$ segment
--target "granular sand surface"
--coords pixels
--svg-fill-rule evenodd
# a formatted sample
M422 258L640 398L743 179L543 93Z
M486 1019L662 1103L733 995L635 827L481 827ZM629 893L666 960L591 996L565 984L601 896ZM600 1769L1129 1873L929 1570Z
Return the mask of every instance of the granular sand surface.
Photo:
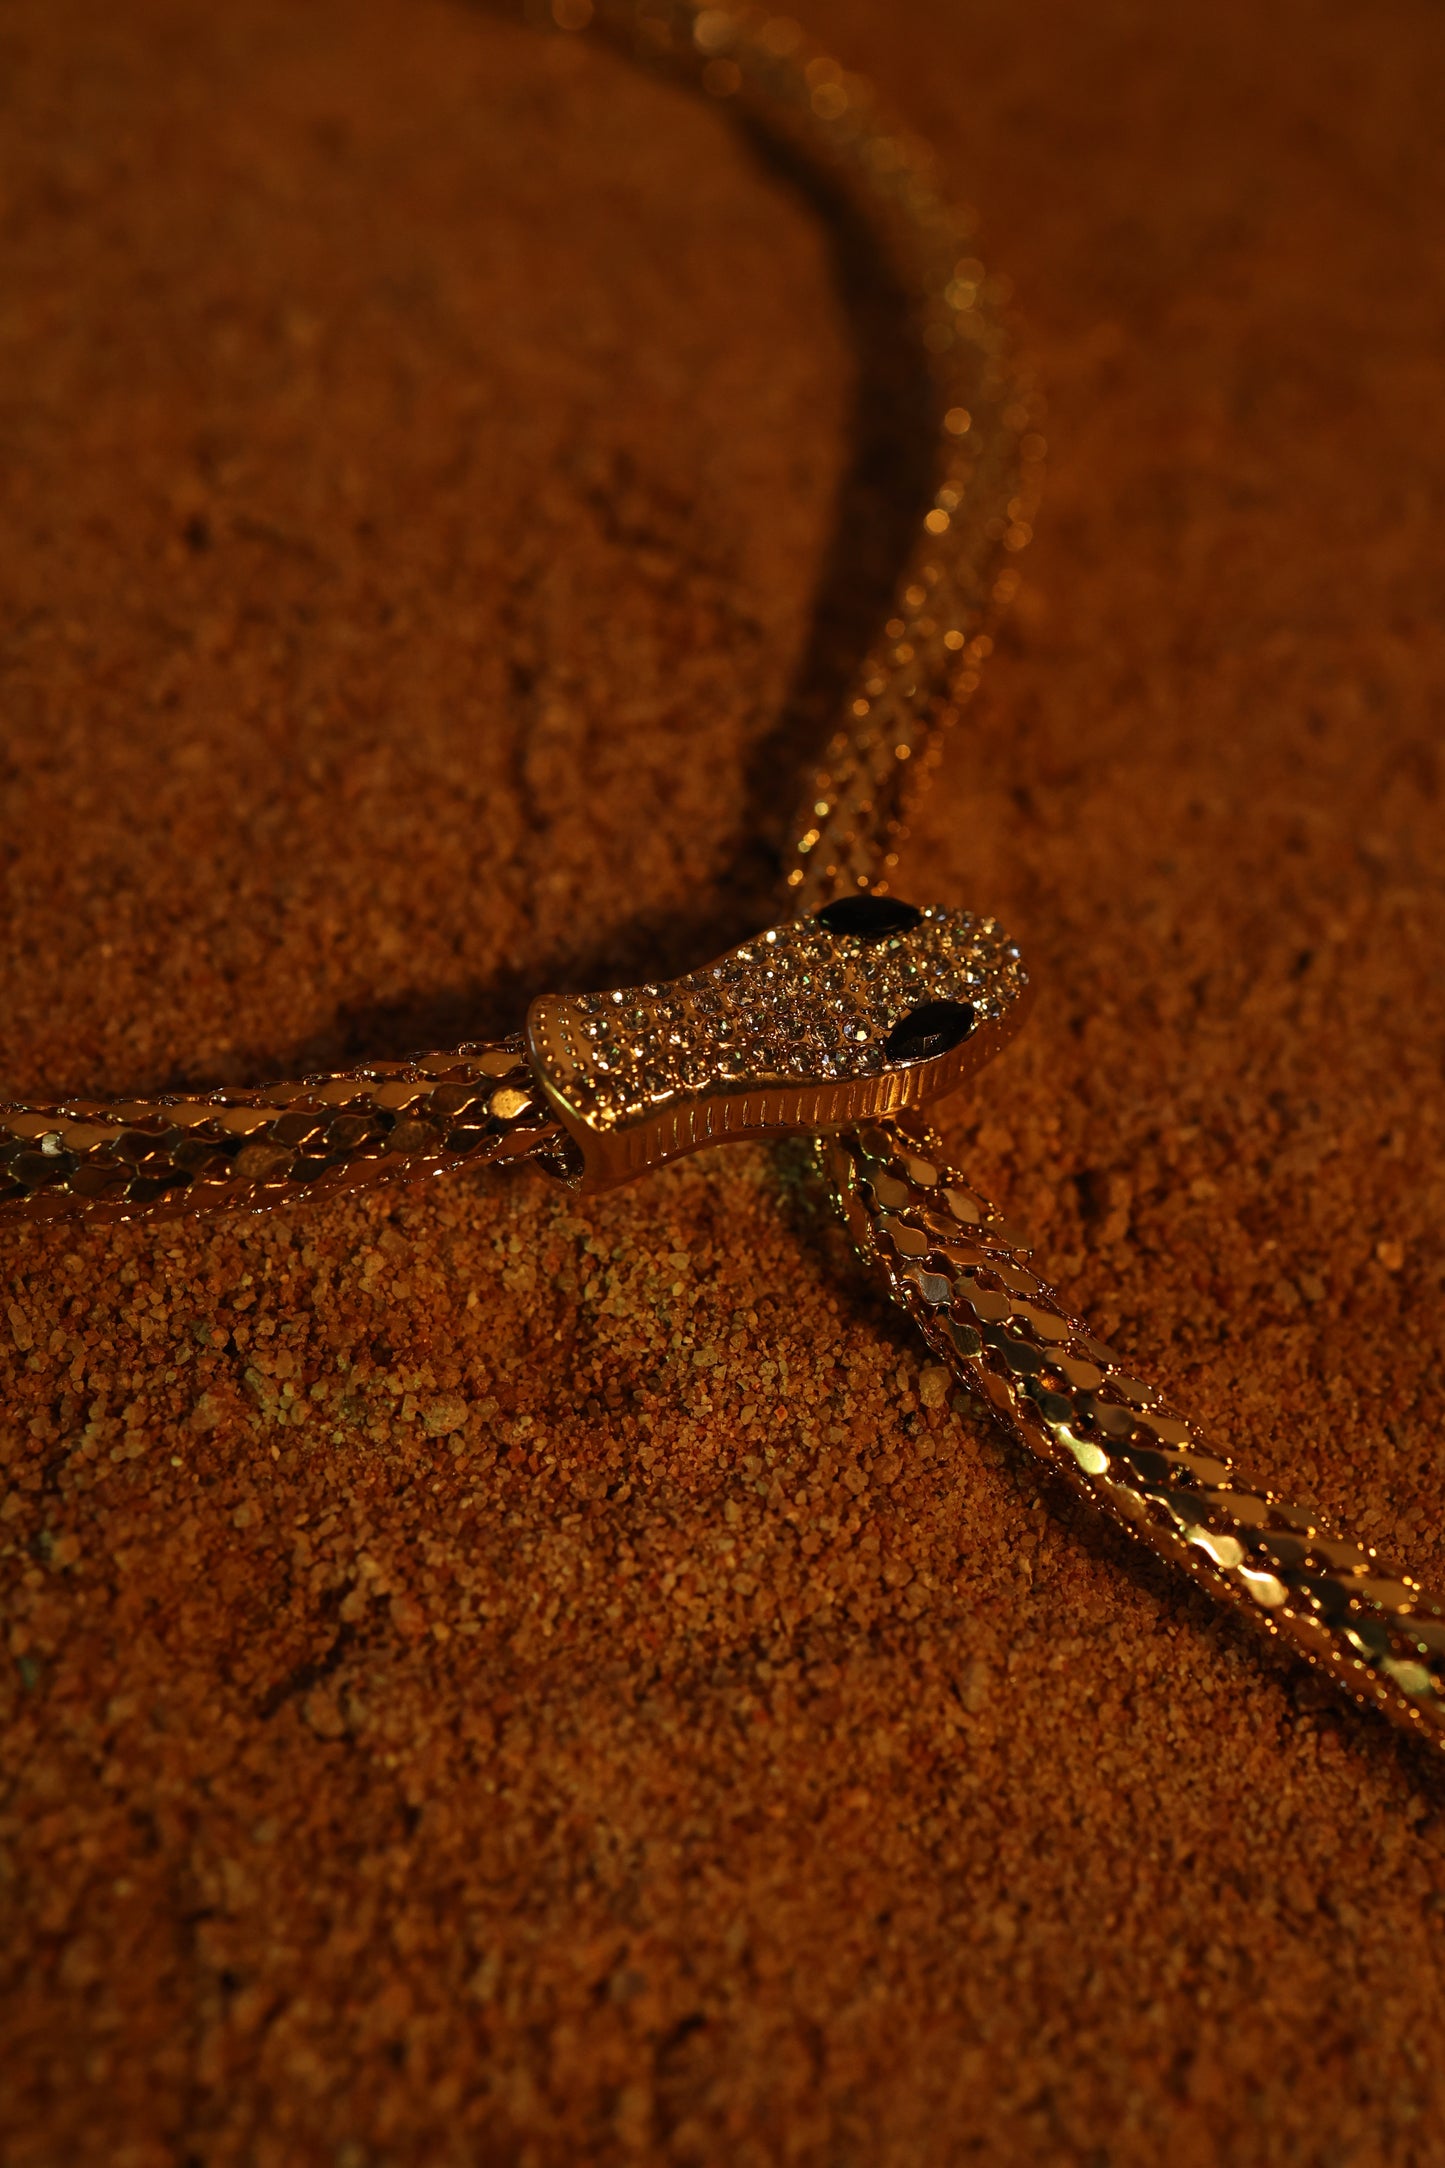
M529 1173L474 1175L250 1221L4 1232L3 2136L5 2168L397 2168L602 2162L1369 2167L1445 2160L1445 1770L1270 1651L1074 1505L940 1382L852 1267L789 1155L736 1149L589 1201ZM768 914L769 846L792 783L785 743L816 723L891 561L908 457L857 405L896 376L885 320L823 219L712 112L577 41L547 41L444 0L12 1L0 19L0 561L7 940L0 1087L11 1094L241 1079L515 1025L529 991L686 966ZM1153 11L1124 0L827 0L813 24L931 134L1017 288L1050 410L1051 484L1017 610L913 833L900 888L997 911L1022 940L1044 991L1029 1032L943 1126L1091 1319L1258 1470L1440 1583L1445 859L1441 822L1445 18L1424 0L1183 0Z

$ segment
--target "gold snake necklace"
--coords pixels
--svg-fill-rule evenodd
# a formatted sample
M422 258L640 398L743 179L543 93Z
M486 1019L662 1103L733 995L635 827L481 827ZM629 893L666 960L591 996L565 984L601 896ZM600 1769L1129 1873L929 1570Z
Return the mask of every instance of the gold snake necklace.
M791 18L682 0L551 0L545 26L570 34L589 29L740 113L860 221L909 302L936 409L933 481L885 623L862 659L792 832L779 924L677 982L534 1000L523 1035L251 1089L0 1107L0 1217L79 1214L109 1220L287 1206L348 1188L524 1159L577 1186L606 1187L711 1143L799 1133L815 1139L820 1170L863 1258L942 1363L1092 1506L1400 1725L1445 1746L1445 1606L1402 1570L1255 1484L1036 1275L1022 1242L944 1157L921 1112L977 1072L1022 1022L1032 988L1018 951L992 918L909 904L891 892L906 801L975 687L996 618L1018 587L1011 560L1029 539L1044 453L1033 392L1012 359L969 220L940 196L929 150L881 109L870 85L810 46Z

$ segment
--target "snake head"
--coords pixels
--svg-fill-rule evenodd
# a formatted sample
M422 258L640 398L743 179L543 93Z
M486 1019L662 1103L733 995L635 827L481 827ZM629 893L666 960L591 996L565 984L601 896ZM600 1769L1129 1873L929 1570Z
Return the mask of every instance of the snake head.
M535 1075L579 1155L575 1178L588 1189L609 1186L710 1144L789 1133L835 1131L939 1099L963 1083L1007 1042L1023 1019L1031 989L1017 949L993 919L861 893L763 933L685 977L662 984L534 1000L527 1021L528 1051Z

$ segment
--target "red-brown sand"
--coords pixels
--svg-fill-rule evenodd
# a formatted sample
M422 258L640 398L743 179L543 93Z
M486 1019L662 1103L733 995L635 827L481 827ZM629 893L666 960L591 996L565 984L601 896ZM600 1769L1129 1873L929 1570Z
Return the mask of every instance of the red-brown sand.
M586 1202L534 1174L484 1175L215 1226L4 1231L1 2157L8 2168L541 2168L581 2162L992 2168L1433 2168L1445 2158L1445 1771L1085 1518L965 1406L938 1405L915 1344L854 1275L789 1165L738 1149ZM791 783L777 733L815 714L886 568L901 470L854 393L888 385L889 326L836 269L830 227L709 110L579 41L546 41L445 0L14 0L0 15L0 600L5 926L0 1088L10 1095L238 1080L515 1025L531 991L685 967L770 913L766 847ZM1441 1582L1445 856L1441 843L1445 19L1431 1L826 0L811 23L931 135L1016 289L1050 410L1051 482L1018 608L908 847L903 892L995 910L1023 941L1044 991L1027 1037L944 1126L1093 1321L1258 1470Z

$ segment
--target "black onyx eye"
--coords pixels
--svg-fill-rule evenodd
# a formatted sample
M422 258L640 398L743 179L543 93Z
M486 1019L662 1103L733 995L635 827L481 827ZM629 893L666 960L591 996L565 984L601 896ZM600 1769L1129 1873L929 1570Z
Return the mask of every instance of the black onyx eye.
M909 931L921 920L923 914L919 908L893 897L860 894L837 899L817 913L817 918L831 933L852 936L865 940L877 940Z
M898 1062L914 1062L935 1057L953 1050L971 1034L977 1021L972 1004L937 999L915 1007L894 1026L885 1044L885 1052L889 1059Z

